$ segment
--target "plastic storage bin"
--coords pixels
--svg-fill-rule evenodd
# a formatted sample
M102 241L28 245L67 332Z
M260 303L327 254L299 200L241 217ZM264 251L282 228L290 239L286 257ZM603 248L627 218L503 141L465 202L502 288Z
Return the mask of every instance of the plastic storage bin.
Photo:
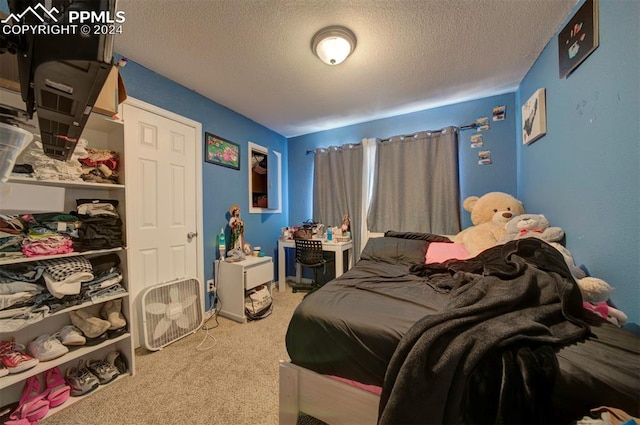
M21 128L0 122L0 182L7 182L17 158L24 148L26 148L33 139L33 135L32 133Z

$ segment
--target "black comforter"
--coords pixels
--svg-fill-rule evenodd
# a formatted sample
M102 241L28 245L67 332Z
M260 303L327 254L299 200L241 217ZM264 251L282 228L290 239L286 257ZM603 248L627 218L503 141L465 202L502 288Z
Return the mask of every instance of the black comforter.
M582 321L582 300L579 290L559 252L539 239L527 238L492 248L469 261L451 261L435 267L427 265L413 266L412 271L428 280L429 285L451 292L449 303L440 314L427 316L416 323L401 340L387 369L380 404L380 424L488 422L499 423L543 423L552 420L548 415L551 408L550 391L558 367L552 346L564 345L585 336L589 331L588 325ZM483 378L481 364L500 378L493 380L499 389ZM477 385L472 391L467 390L474 371ZM492 353L490 363L484 359Z
M586 415L591 408L601 405L617 407L638 417L640 411L640 341L637 336L589 313L584 317L591 327L591 333L570 343L561 343L584 333L585 325L577 319L576 287L566 280L564 263L543 245L514 248L508 262L498 256L492 271L486 270L487 279L495 281L496 287L474 285L475 280L485 279L484 258L436 266L410 266L424 263L425 253L433 235L421 241L398 233L394 236L369 240L358 263L346 273L304 298L293 314L286 336L287 351L293 363L320 373L337 376L379 386L388 378L383 395L385 408L398 402L399 410L421 410L420 423L445 421L445 416L453 422L462 420L450 408L461 398L465 412L472 413L462 418L465 422L517 422L509 410L498 409L506 404L514 411L530 412L535 405L545 406L551 397L553 419L536 414L521 421L568 423ZM401 374L400 358L414 359L409 333L418 344L431 337L437 344L448 340L468 348L470 352L456 353L456 346L425 352L427 366L420 366L426 375L406 376ZM469 361L478 365L471 375L468 369L449 371L449 387L456 394L432 395L434 391L443 392L444 385L438 382L425 390L425 381L409 392L410 379L430 379L430 367L439 363L448 366L464 365ZM490 343L479 336L492 331L483 324L512 324L524 330L524 336L504 328ZM442 417L434 419L422 406L436 395L450 406L440 410ZM450 331L423 337L416 326L428 324L430 320L437 321L436 331L452 325ZM482 296L484 290L499 294L501 288L504 292L504 302L492 305L491 298ZM530 278L524 285L500 283L502 276L508 281L519 273ZM482 307L464 304L474 299L486 309L497 310L496 316L486 317ZM472 313L465 320L451 311L454 305ZM502 386L503 368L512 377L520 374L525 381L506 380ZM479 344L482 360L468 357L475 344ZM467 390L460 390L460 376L469 376ZM487 409L490 400L498 400L502 394L503 405ZM455 324L443 322L441 315L450 315ZM396 416L387 416L388 422L403 421ZM404 354L393 354L400 345L404 346ZM405 404L403 391L414 401ZM469 341L455 337L464 331ZM546 300L538 310L535 299ZM518 390L527 388L532 391L528 396ZM527 373L532 367L542 373ZM534 281L539 278L543 280L541 287ZM499 247L492 255L504 252Z

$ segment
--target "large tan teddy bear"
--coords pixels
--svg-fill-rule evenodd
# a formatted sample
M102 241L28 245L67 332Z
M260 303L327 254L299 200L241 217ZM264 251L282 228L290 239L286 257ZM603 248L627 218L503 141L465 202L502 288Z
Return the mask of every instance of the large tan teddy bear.
M463 205L464 209L470 212L473 225L463 230L450 239L454 242L464 245L472 258L481 252L500 243L506 234L505 225L512 217L525 213L525 210L521 202L509 194L501 192L491 192L479 197L475 196L471 196L465 199Z

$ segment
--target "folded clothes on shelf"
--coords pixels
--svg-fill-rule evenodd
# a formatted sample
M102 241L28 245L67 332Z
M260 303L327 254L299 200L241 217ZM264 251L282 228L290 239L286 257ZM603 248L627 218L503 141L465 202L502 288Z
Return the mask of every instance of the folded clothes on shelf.
M83 256L77 256L75 257L57 258L38 261L38 264L44 268L43 277L49 292L57 298L61 298L66 295L75 295L80 293L81 286L82 282L90 281L94 278L92 271L91 263Z

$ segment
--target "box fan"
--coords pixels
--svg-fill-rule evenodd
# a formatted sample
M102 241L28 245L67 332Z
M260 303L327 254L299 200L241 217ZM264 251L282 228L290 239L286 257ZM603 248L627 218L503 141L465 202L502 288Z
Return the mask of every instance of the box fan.
M156 351L198 330L203 323L203 298L202 294L203 288L199 280L192 278L184 278L150 287L144 290L141 295L141 301L145 346L152 351Z

